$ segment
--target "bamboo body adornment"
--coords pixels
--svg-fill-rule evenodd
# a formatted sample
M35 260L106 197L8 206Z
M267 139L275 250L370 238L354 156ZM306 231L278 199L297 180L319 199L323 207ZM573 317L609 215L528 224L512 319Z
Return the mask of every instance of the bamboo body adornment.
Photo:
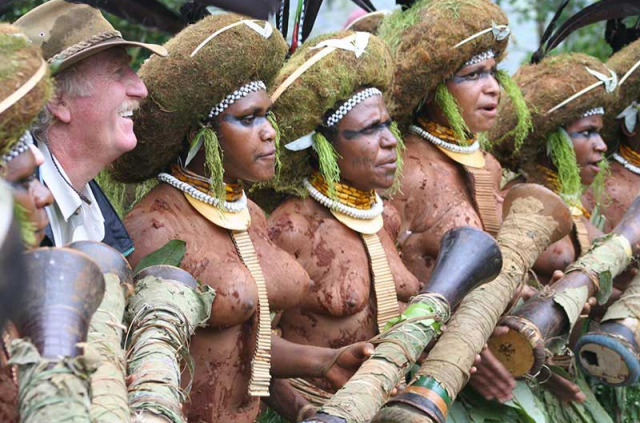
M640 196L631 205L622 219L610 234L595 241L592 248L566 268L564 276L546 289L530 298L517 312L502 319L501 324L511 329L506 334L492 339L489 345L493 353L512 374L517 377L527 374L535 374L542 368L546 354L544 341L568 335L589 297L605 293L598 298L601 304L606 302L612 279L625 270L632 258L640 252ZM533 357L530 363L516 363L512 357Z
M215 295L214 290L205 285L199 286L194 278L183 270L172 266L158 265L143 269L135 276L135 292L128 302L124 319L129 322L127 361L127 367L129 376L128 395L133 422L148 422L157 421L178 423L187 422L182 413L182 405L190 388L190 383L185 392L181 387L181 379L180 358L184 361L192 374L194 370L188 347L191 338L197 326L205 326L210 316L211 308Z
M496 276L502 267L500 252L496 242L491 236L480 230L467 227L460 227L448 231L442 239L439 255L430 280L420 294L413 298L405 311L400 317L390 321L386 329L376 339L377 347L374 353L360 368L344 387L337 392L309 421L352 423L368 423L388 397L390 392L398 385L429 343L439 335L441 324L449 319L450 309L456 307L466 293L480 284L492 279Z
M636 383L640 377L640 274L637 274L619 299L608 308L597 329L589 332L581 337L576 344L574 350L577 361L583 372L590 376L598 378L604 383L615 387L630 386Z
M20 417L23 423L35 423L59 421L85 423L90 421L90 397L89 378L97 364L95 358L86 351L82 356L80 344L86 341L90 319L103 298L104 288L104 278L97 264L85 254L66 248L37 248L25 254L30 280L27 290L26 300L15 322L20 335L31 340L16 339L11 343L11 363L18 365Z
M125 292L133 281L132 270L124 256L110 246L102 243L90 241L80 241L69 244L69 248L84 252L96 261L105 279L105 292L103 300L91 319L87 340L89 344L99 355L101 360L98 367L91 377L91 418L93 423L120 423L126 421L130 418L126 381L126 367L125 354L122 345L123 336L126 328L123 324L124 311L126 302Z
M497 237L503 259L502 270L496 279L475 289L465 297L447 325L447 329L439 339L418 371L416 378L404 392L393 398L377 413L372 422L383 423L415 423L419 422L444 423L449 406L466 383L476 355L480 352L512 298L516 289L524 280L529 269L543 250L569 232L571 228L570 213L561 198L540 185L524 184L512 188L505 199L503 210L503 222Z

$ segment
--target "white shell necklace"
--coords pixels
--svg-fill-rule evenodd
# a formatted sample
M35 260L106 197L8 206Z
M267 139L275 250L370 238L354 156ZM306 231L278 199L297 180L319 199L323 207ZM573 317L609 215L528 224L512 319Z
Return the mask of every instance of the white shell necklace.
M450 151L458 153L466 154L470 154L475 152L479 150L480 146L479 142L476 139L471 145L467 146L462 146L450 143L443 140L439 138L427 131L420 127L416 125L411 125L409 128L409 132L413 133L437 146Z
M246 209L247 209L247 198L243 190L241 198L233 202L222 201L218 199L200 191L189 184L180 180L173 176L167 173L160 173L157 177L157 179L168 184L194 198L205 203L213 206L227 212L234 213L238 213Z
M634 165L628 161L623 157L616 152L612 156L615 160L624 166L625 168L633 173L640 175L640 168Z
M383 202L376 193L376 201L370 209L366 210L359 209L345 205L324 195L309 182L308 177L303 180L304 186L312 198L322 205L332 210L357 219L368 220L374 219L382 214L383 210Z

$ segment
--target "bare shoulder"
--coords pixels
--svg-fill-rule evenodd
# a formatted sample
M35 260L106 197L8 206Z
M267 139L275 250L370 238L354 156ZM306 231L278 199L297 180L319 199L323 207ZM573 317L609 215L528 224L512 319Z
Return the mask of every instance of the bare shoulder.
M133 267L144 257L160 248L169 241L175 239L184 239L186 219L192 212L191 208L185 200L179 191L165 185L159 185L144 197L131 211L124 219L124 224L135 245L135 251L128 257Z
M270 238L279 245L287 250L291 247L296 246L301 242L308 243L312 227L317 226L314 222L318 217L323 218L323 214L329 215L329 213L318 205L315 201L308 197L304 199L295 197L290 197L274 210L268 219L269 233Z

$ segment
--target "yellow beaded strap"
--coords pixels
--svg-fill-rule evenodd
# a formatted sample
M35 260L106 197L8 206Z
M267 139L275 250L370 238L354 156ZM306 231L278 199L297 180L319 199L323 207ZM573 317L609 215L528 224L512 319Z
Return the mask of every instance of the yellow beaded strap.
M237 251L240 257L252 276L256 284L258 291L258 319L257 346L251 364L251 376L249 384L249 394L254 397L269 397L271 349L271 322L266 283L258 259L254 246L247 231L230 231L233 240Z
M468 166L464 166L471 181L472 194L476 204L476 208L482 221L484 230L495 237L500 229L500 221L497 210L497 201L495 197L495 193L494 178L490 171L485 168L477 168Z
M578 256L586 252L591 246L591 242L589 238L587 228L582 218L583 216L589 219L591 215L584 207L579 199L577 201L569 203L566 201L565 197L561 196L565 202L570 207L572 220L576 231L576 236L580 249L580 253ZM538 164L536 167L544 176L544 185L560 196L560 183L556 172L544 166Z
M377 234L360 234L364 242L368 254L374 289L376 296L377 309L376 318L379 332L381 333L387 322L399 316L400 314L397 299L397 294L394 280L388 262L385 251L381 243Z
M439 124L433 121L429 121L421 117L417 117L417 121L422 128L442 140L452 144L463 146L467 146L472 144L476 141L473 139L469 139L462 143L455 135L452 129L445 126Z
M375 192L373 189L369 191L363 191L345 184L339 182L335 184L336 200L347 206L363 210L370 210L376 201ZM324 195L328 197L328 193L329 189L327 184L323 177L318 171L314 171L309 178L309 182L319 191Z

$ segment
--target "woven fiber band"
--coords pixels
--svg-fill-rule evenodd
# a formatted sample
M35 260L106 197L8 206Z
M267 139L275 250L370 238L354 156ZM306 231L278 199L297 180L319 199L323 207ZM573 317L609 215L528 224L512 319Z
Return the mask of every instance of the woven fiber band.
M346 115L350 111L356 106L360 103L369 98L375 96L382 96L382 92L376 88L368 88L364 90L357 93L339 107L337 111L327 118L325 122L325 126L330 127L337 125Z
M469 166L464 166L466 171L473 176L471 187L477 210L483 225L483 229L490 234L495 237L499 230L501 225L496 206L497 205L494 194L494 185L493 176L490 171L485 168L476 168Z
M582 114L582 117L588 117L598 115L604 115L605 113L605 111L603 107L595 107L595 108L588 110Z
M219 103L213 107L208 115L208 120L219 115L230 106L238 100L245 97L250 94L261 90L266 91L266 86L264 82L260 81L253 81L239 88L239 89L228 95Z
M258 326L256 348L251 364L251 376L249 384L249 394L254 397L269 397L271 349L271 322L266 283L258 259L254 246L247 231L231 231L232 238L239 256L251 274L256 284L258 291Z
M495 58L495 52L491 49L474 56L466 62L464 63L463 67L471 66L489 59Z
M115 38L122 39L122 34L118 31L106 31L93 36L87 40L81 42L69 47L57 54L48 59L48 63L53 63L58 61L62 61L69 57L86 49L92 47L96 44L103 41Z

